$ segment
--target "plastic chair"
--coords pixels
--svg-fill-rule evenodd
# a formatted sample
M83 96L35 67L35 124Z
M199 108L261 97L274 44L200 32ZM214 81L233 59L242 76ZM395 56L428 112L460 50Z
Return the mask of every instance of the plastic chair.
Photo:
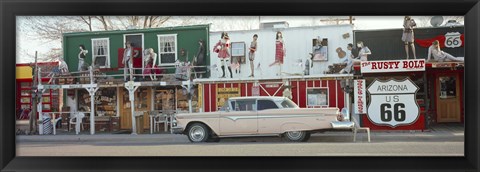
M68 127L70 128L67 130L70 130L71 125L74 124L75 124L75 130L77 135L79 134L80 130L83 130L82 120L85 116L86 115L82 112L78 112L71 118L70 119L70 125ZM74 121L75 118L75 123Z
M366 131L368 139L368 143L369 142L371 141L370 136L370 128L368 127L360 127L358 120L359 122L359 114L354 114L352 115L353 119L354 124L355 122L354 133L354 143L356 140L356 135L358 131L358 130L362 130Z
M168 128L168 116L165 114L156 114L154 118L154 131L159 132L159 124L163 123L164 125L164 131L167 132Z

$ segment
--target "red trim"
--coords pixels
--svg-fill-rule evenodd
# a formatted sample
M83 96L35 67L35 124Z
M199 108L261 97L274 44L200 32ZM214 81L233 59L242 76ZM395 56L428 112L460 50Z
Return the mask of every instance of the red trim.
M308 81L299 81L299 102L296 103L302 108L306 108L306 88L307 84L306 82Z
M328 95L329 107L337 107L337 103L336 100L337 102L335 95L336 94L335 91L335 81L333 80L329 80L328 83Z
M307 87L315 87L313 85L313 81L309 80L307 82Z
M216 92L216 88L215 86L219 84L211 84L212 87L210 89L212 99L209 101L211 102L210 105L210 111L213 112L217 111L216 102L217 104Z
M341 88L340 81L336 80L332 80L334 81L338 84L337 85L335 92L336 91L338 95L338 102L337 100L338 104L337 106L340 110L341 109L344 107L345 101L345 94L343 90Z
M203 91L204 91L203 95L204 109L205 107L204 111L206 112L210 112L210 98L209 100L210 96L210 85L212 84L204 84Z

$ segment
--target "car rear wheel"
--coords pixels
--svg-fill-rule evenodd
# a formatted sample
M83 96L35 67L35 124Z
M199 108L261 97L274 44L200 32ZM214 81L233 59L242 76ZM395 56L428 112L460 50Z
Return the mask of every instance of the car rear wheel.
M289 131L291 132L286 132L284 135L287 140L293 142L302 142L307 141L310 137L310 133L306 131Z
M209 129L206 125L199 123L194 123L196 124L191 124L193 125L189 127L188 133L188 137L191 142L206 142L209 137Z

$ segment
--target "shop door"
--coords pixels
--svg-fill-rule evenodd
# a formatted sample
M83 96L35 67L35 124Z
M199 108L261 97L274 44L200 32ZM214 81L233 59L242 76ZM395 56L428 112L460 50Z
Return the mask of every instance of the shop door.
M436 77L436 82L437 112L437 122L461 122L460 115L460 93L461 95L460 89L458 75L440 75Z
M146 115L144 115L144 129L148 129L149 127L149 117L147 112L150 111L151 107L150 108L151 102L151 93L150 88L143 88L141 87L136 90L135 94L135 107L134 111L144 111ZM130 130L132 126L131 107L129 97L129 93L126 89L122 89L121 96L122 94L121 105L121 129L126 129Z

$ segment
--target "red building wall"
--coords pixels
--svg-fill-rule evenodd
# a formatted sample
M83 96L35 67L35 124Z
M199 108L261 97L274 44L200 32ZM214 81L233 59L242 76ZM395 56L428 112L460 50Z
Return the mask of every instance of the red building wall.
M307 88L328 88L328 107L337 107L340 109L344 107L345 102L345 94L341 88L339 80L300 80L296 81L291 81L290 83L292 95L292 100L296 103L302 108L307 108ZM243 97L248 96L252 96L252 88L255 83L249 82L245 83L207 83L203 84L204 92L203 91L204 112L212 112L217 110L216 103L217 105L217 98L216 96L217 88L240 88L240 95ZM282 87L282 81L269 81L267 82L258 82L261 86L259 92L261 96L282 96L284 89L278 87Z

